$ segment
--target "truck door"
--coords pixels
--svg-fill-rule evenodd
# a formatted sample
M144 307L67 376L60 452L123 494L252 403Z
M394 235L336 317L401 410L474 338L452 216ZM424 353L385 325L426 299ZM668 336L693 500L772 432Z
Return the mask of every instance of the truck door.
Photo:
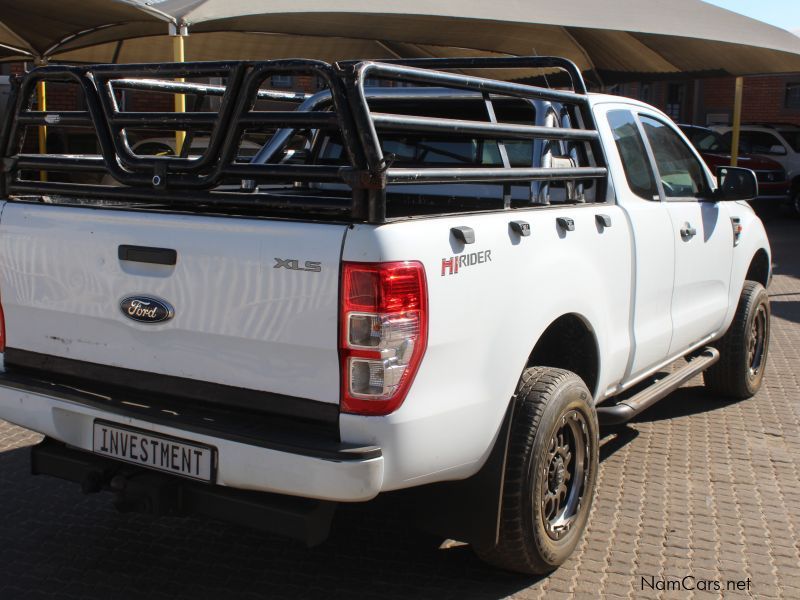
M661 196L639 124L631 110L619 109L619 105L599 105L595 110L599 127L603 132L608 125L617 153L608 151L609 165L618 202L625 211L633 240L633 282L632 313L630 317L630 354L623 382L627 381L662 362L668 356L672 331L671 303L674 274L674 240L670 219Z
M674 281L671 312L673 325L673 333L669 351L670 355L678 354L718 330L723 324L728 307L730 276L733 254L733 232L727 206L723 203L709 201L711 187L707 171L697 154L671 124L654 115L640 114L639 118L652 151L661 192L671 221L675 254Z

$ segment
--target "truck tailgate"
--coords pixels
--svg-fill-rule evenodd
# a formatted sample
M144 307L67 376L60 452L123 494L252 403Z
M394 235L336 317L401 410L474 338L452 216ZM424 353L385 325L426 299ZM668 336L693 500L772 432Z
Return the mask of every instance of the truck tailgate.
M7 202L0 218L0 288L7 332L7 347L56 357L333 403L339 400L339 372L337 348L337 325L339 262L346 225L277 220L188 215ZM120 305L124 299L137 296L154 297L174 307L174 318L158 323L142 323L131 319ZM174 265L120 259L120 245L176 250L177 259Z

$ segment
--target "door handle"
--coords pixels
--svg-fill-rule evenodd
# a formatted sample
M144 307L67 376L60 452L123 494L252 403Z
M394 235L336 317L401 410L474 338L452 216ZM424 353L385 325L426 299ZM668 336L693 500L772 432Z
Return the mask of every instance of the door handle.
M685 240L689 240L697 234L697 230L688 223L684 223L686 224L680 229L680 233L681 237Z
M173 249L140 246L124 245L118 246L118 260L155 264L172 266L176 265L177 259L177 252Z

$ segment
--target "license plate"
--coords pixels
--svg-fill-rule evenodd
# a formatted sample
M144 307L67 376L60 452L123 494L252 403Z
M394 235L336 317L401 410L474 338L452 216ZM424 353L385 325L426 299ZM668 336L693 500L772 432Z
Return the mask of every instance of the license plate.
M215 475L215 450L211 447L141 430L129 428L102 421L94 421L93 449L95 453L153 469L205 482L212 482Z

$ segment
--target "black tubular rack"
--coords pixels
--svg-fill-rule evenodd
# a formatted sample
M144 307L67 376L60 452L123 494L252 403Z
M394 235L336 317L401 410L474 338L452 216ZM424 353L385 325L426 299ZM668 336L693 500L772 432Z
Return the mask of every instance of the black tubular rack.
M358 221L374 223L386 222L387 186L426 183L487 183L507 186L534 182L603 180L608 173L581 72L571 61L554 57L423 59L341 62L333 65L316 60L287 60L175 63L136 65L47 66L34 69L14 86L10 111L0 130L2 157L1 197L49 195L181 205L243 206L281 210L325 212ZM384 131L468 135L480 140L560 140L580 149L580 159L570 167L537 166L512 168L502 148L503 167L393 167L391 158L383 155L379 134ZM238 161L236 154L244 131L261 127L282 130L338 130L349 164L269 164ZM431 86L473 96L486 102L488 120L482 121L380 113L371 111L364 85L366 78L390 79L418 86L421 94ZM22 152L25 127L48 126L93 128L99 144L99 155L34 154ZM116 91L125 88L220 97L218 112L133 112L119 110ZM195 127L210 132L202 156L188 157L189 140L180 156L144 156L133 153L125 130L186 130L190 138ZM568 119L551 126L498 123L491 104L497 97L557 103L567 111ZM558 69L568 73L574 92L472 76L444 69ZM72 82L82 89L86 110L62 111L31 111L36 86L39 81ZM269 76L298 72L318 77L330 90L314 99L308 95L261 89ZM290 184L295 188L323 182L347 184L352 191L352 202L308 195L276 193L276 184ZM107 173L117 181L117 186L49 181L37 174L43 171L63 172L90 171ZM256 101L263 98L300 104L298 110L255 110ZM181 82L179 78L224 78L225 86ZM252 187L222 186L223 180L247 181Z

